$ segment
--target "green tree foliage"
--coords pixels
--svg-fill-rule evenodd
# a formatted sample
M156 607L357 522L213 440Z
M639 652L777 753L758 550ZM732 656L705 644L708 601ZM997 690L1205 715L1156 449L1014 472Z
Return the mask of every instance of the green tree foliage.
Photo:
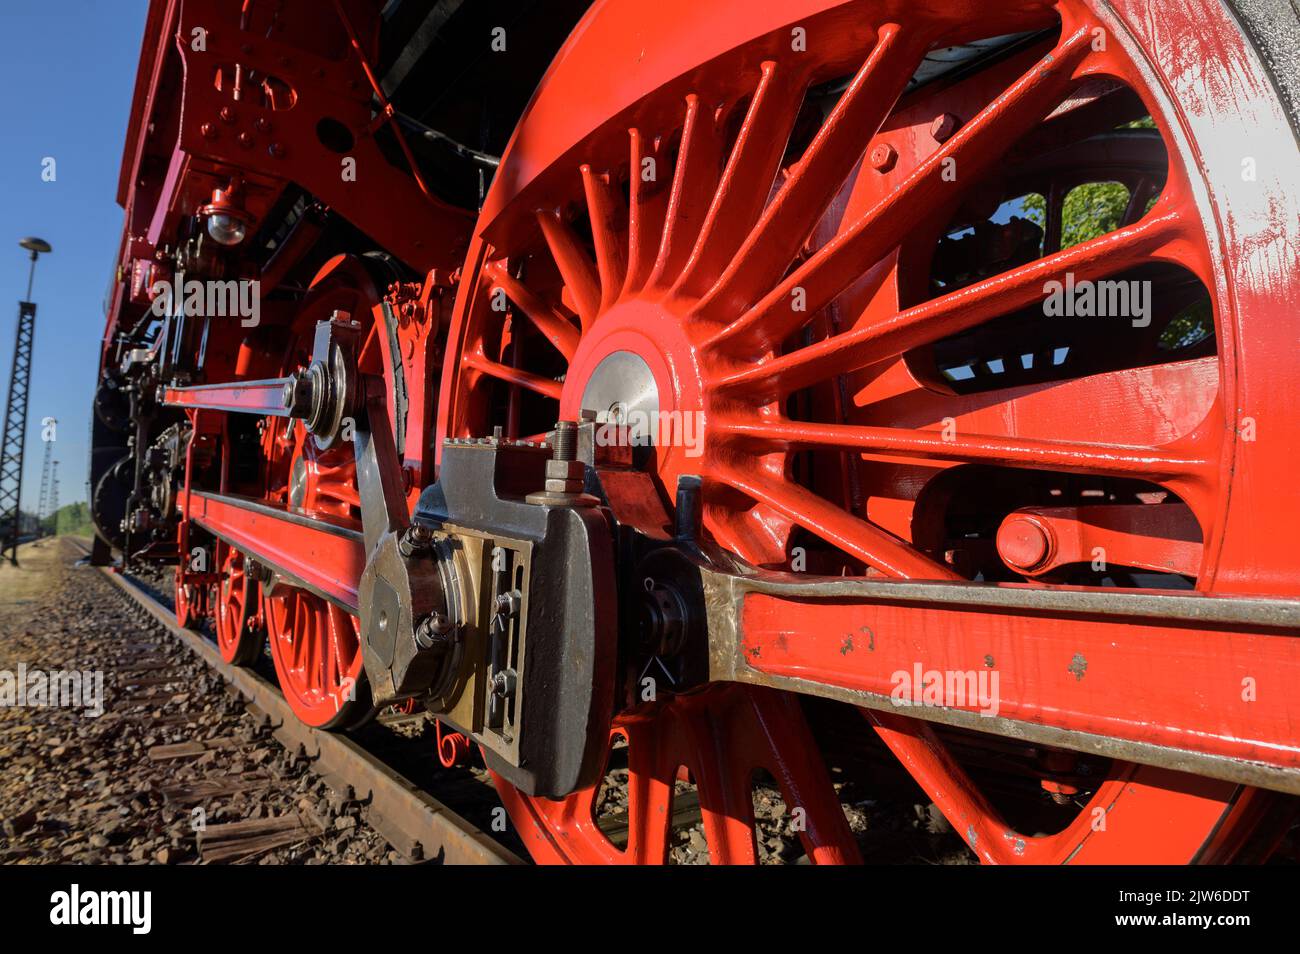
M1158 343L1161 348L1167 350L1176 350L1192 346L1200 343L1213 334L1213 312L1208 296L1193 303L1173 318L1163 331Z
M93 531L88 506L85 502L79 501L61 507L56 513L46 518L43 523L43 531L47 534L59 534L84 536L92 535Z
M1127 188L1118 182L1097 182L1078 185L1066 195L1062 208L1062 225L1061 248L1065 249L1108 233L1119 227L1130 198ZM1023 198L1024 215L1044 229L1046 224L1046 200L1042 195L1034 193Z
M1062 233L1061 248L1066 249L1111 232L1120 226L1130 198L1129 190L1118 182L1095 182L1078 185L1066 195L1062 206L1061 225ZM1169 322L1159 338L1159 347L1166 350L1177 350L1198 344L1213 334L1213 316L1210 302L1207 296L1185 308ZM1046 199L1041 195L1033 192L1022 199L1022 214L1041 228L1046 227ZM1147 117L1123 128L1153 128L1153 122ZM1154 196L1147 204L1147 212L1157 200Z

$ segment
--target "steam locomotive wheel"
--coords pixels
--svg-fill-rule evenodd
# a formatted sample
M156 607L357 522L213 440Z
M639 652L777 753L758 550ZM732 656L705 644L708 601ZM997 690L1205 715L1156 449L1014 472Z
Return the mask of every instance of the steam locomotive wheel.
M687 44L681 24L700 23L698 4L672 3L628 40L616 4L591 13L526 113L485 205L457 308L439 408L441 436L537 436L555 420L644 410L700 420L703 445L660 442L645 465L668 502L683 475L702 477L704 535L757 566L789 567L798 547L814 572L922 579L1025 579L994 533L1010 512L1062 496L1184 507L1202 532L1193 551L1155 584L1214 592L1294 593L1296 555L1248 532L1259 502L1286 496L1285 445L1242 438L1242 407L1283 418L1277 381L1294 322L1279 304L1297 296L1296 275L1267 280L1242 257L1246 237L1220 235L1218 222L1250 220L1262 243L1277 245L1281 219L1237 183L1236 159L1207 183L1212 143L1264 126L1282 151L1295 147L1275 93L1244 81L1223 103L1202 98L1190 68L1227 79L1255 52L1219 4L1175 6L1153 24L1138 4L1066 0L995 7L972 2L806 4L793 1L747 12L721 4ZM594 821L595 789L556 802L525 796L497 778L503 802L539 860L662 862L678 769L695 779L713 861L754 860L750 780L755 767L772 767L787 802L809 812L804 844L815 861L856 857L817 746L794 697L735 686L716 686L621 711L612 731L629 746L629 842L617 848ZM1182 862L1233 858L1269 804L1268 792L1116 760L1066 804L1054 834L1015 829L960 763L942 729L885 710L868 716L879 735L983 862ZM1000 226L1009 172L1149 116L1168 156L1160 182L1133 183L1120 223L1070 243L1058 221L1068 197L1049 187L1043 233L1030 255L945 266L964 230ZM1044 323L1047 280L1125 279L1149 280L1182 310L1188 286L1204 292L1212 328L1179 309L1125 335ZM1021 44L950 79L927 84L917 70L929 50L978 50L974 41L1016 34ZM1121 575L1082 585L1134 585L1127 570L1160 564L1170 541L1139 529L1112 559ZM605 114L582 114L576 99L623 54L637 74L602 91ZM1153 53L1157 46L1194 52L1175 65ZM1110 181L1103 162L1088 182Z
M344 608L279 579L273 586L263 588L262 605L273 661L282 691L298 719L322 729L343 730L356 727L371 715L371 697L364 673L359 619ZM356 531L362 530L353 446L344 436L323 449L300 420L266 419L263 431L263 453L267 463L268 498L296 513ZM342 311L361 324L364 333L357 366L363 374L384 378L395 403L400 393L380 351L389 347L373 320L373 309L380 299L376 284L391 280L381 259L338 256L328 262L316 276L293 326L294 342L286 354L284 374L308 364L317 322Z
M243 553L219 540L217 546L217 564L221 572L221 581L213 586L210 598L213 606L218 649L226 662L240 666L249 666L257 660L265 645L265 635L261 628L257 584L247 572L246 561Z
M265 592L263 604L272 657L280 686L295 715L306 724L334 731L354 727L370 712L369 695L364 677L358 618L340 607L308 591L282 582ZM351 444L319 450L301 422L290 423L280 434L281 443L292 447L287 495L290 508L309 515L322 515L346 522L354 521L359 503Z
M177 624L185 628L191 628L201 625L207 614L206 592L204 587L192 582L183 582L183 578L179 567L175 570L174 581L174 607Z
M279 684L296 716L306 724L325 729L343 729L353 727L368 713L369 705L364 693L358 623L355 617L339 607L311 593L293 587L281 587L266 600L271 649Z

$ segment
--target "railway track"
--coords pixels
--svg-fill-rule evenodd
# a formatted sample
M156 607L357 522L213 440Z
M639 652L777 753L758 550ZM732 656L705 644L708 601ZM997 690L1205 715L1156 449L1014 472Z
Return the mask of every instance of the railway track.
M347 735L314 729L295 718L279 688L257 669L228 665L205 634L177 625L167 597L147 579L104 566L98 571L241 696L256 724L267 727L292 758L306 759L313 773L325 779L337 800L364 805L365 820L407 861L459 864L521 864L524 852L489 780L480 768L461 765L450 771L437 764L433 720L422 713L405 714L390 710ZM680 865L708 862L698 797L693 785L679 781L672 819L674 841L669 860ZM762 821L760 854L768 864L800 860L797 835L783 829L781 796L773 787L759 792L755 807ZM627 843L627 768L616 749L596 813L597 826L617 847ZM494 824L503 826L495 838L487 832Z
M73 568L87 546L67 537L31 545L22 570L7 568L0 605L0 665L7 673L44 671L53 683L57 673L97 674L99 691L48 705L30 698L0 712L0 753L7 767L0 795L0 856L9 862L158 863L374 863L521 864L520 845L505 824L504 811L481 767L438 765L432 720L421 714L383 713L349 737L319 732L295 720L277 686L256 670L230 668L203 634L176 626L172 608L154 592L147 577L107 569Z
M218 675L244 700L254 721L270 729L274 737L292 757L308 761L313 773L323 778L337 798L362 804L365 819L406 861L454 864L522 864L522 858L358 743L345 736L319 731L296 721L278 688L255 671L225 664L214 646L200 634L176 625L171 609L150 593L139 580L114 568L102 567L99 571L139 608L159 623L164 630Z
M126 828L170 835L168 844L145 843L95 814L80 814L75 805L103 803L99 794L67 795L68 781L55 782L63 800L46 799L43 812L28 804L0 805L0 818L26 817L33 836L12 841L10 860L58 860L56 854L107 841L100 854L57 856L95 862L229 863L300 862L356 824L356 846L320 855L330 861L474 864L518 864L528 855L476 756L449 769L439 764L433 717L388 710L346 735L315 730L293 717L266 660L247 669L226 664L205 632L178 627L161 576L107 568L72 570L72 560L87 553L85 545L67 538L38 545L63 549L51 562L62 576L44 598L66 604L86 636L77 636L45 607L33 608L31 629L43 642L9 647L32 665L56 666L55 646L74 645L80 663L106 670L106 719L62 727L19 716L30 728L27 738L66 742L95 757L83 765L55 767L43 742L33 765L40 775L111 773L132 778L121 800L132 812ZM842 792L845 809L865 848L911 863L959 863L966 860L959 841L930 833L909 796L887 809L846 788ZM766 864L806 861L780 794L770 783L755 788L759 858ZM696 786L686 777L676 781L668 862L695 865L709 861ZM600 830L617 847L628 842L627 749L616 748L593 815ZM109 722L129 724L128 746L107 743L121 734ZM198 808L207 815L206 831L197 831L190 816ZM0 724L0 748L8 740Z

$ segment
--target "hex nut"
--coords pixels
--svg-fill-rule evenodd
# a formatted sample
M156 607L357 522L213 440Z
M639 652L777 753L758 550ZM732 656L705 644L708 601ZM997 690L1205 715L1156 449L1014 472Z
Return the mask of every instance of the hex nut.
M546 462L545 475L547 479L570 480L583 480L585 476L585 465L582 461L572 460L568 461L552 459Z
M584 482L579 480L546 479L544 488L546 492L557 494L581 494L584 488Z

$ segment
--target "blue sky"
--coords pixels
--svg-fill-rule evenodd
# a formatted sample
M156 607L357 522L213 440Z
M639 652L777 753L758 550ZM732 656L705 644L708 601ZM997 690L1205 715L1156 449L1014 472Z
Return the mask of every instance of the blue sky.
M29 258L16 242L29 234L46 239L54 249L37 264L33 297L38 306L22 506L34 512L39 494L43 450L40 421L48 415L59 419L55 455L60 462L60 504L86 499L89 424L104 320L103 304L122 227L122 212L114 200L148 0L44 0L38 3L10 2L0 3L0 36L6 38L0 64L0 235L0 401L8 394L18 300L26 291ZM56 181L42 182L42 160L47 156L56 159Z

